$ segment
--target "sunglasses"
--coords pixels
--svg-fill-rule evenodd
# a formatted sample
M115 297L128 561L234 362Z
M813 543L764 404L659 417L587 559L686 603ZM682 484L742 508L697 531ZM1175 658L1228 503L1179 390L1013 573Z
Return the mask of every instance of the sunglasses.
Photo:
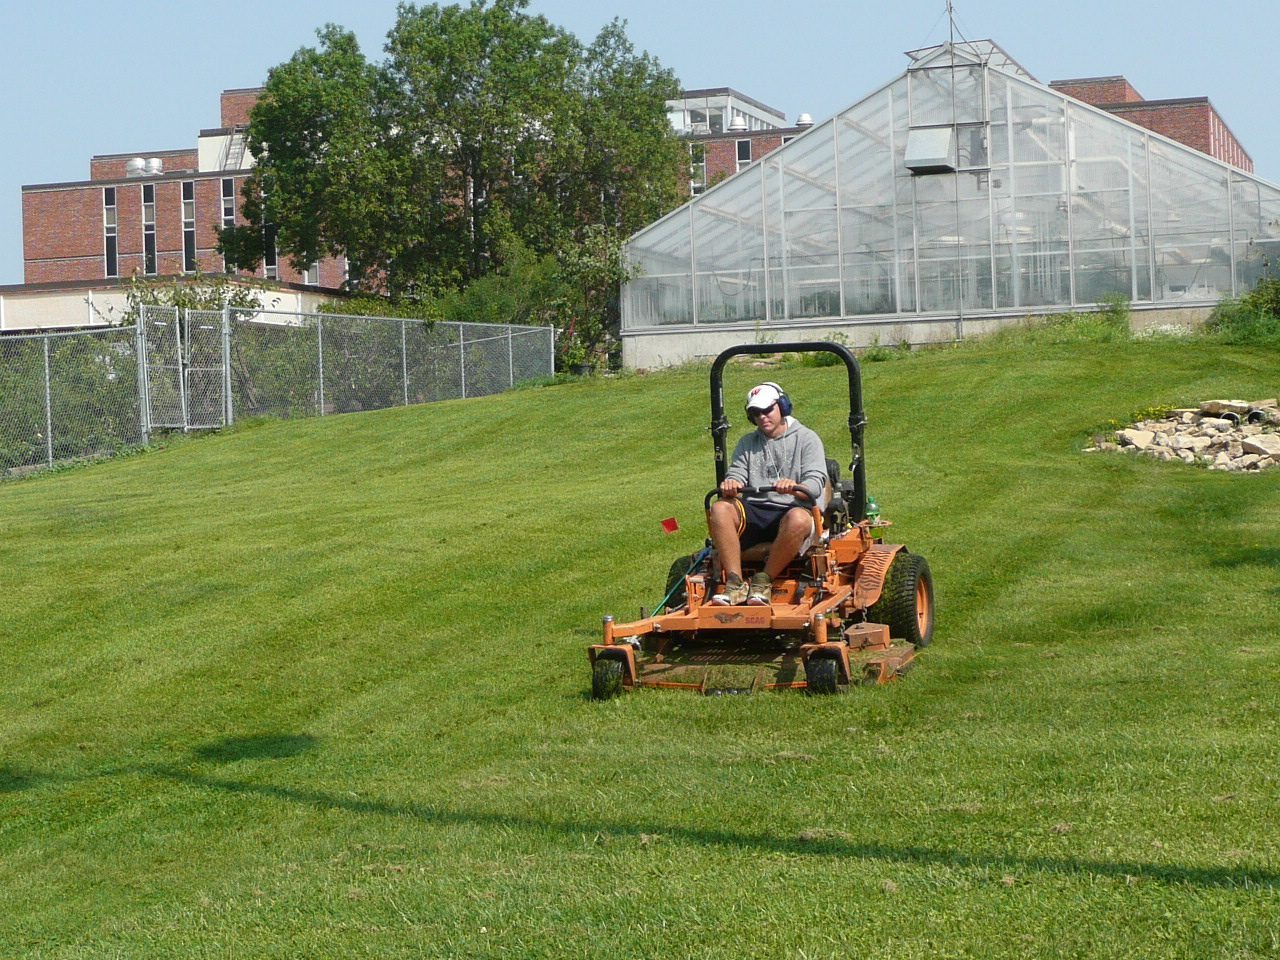
M776 401L768 407L763 409L755 409L747 411L749 420L752 424L758 423L758 418L772 411L777 405Z

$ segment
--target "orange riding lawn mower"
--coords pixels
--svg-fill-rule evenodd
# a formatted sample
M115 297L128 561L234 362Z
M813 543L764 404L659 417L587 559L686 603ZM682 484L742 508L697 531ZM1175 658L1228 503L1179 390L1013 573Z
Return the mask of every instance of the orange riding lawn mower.
M841 480L839 462L828 457L828 503L825 509L812 506L816 531L813 544L773 580L769 605L712 605L722 574L709 538L705 549L673 563L665 596L653 615L626 624L604 617L602 642L589 646L593 699L609 699L628 689L646 686L691 689L705 694L752 693L767 689L800 688L814 694L834 694L853 684L877 684L895 680L911 667L917 650L930 644L934 623L934 594L930 569L924 557L884 540L888 524L874 510L869 518L863 446L864 417L858 361L845 346L831 342L738 345L722 352L713 363L710 377L712 422L717 488L705 496L707 514L727 471L726 438L730 425L725 415L722 372L729 360L739 355L820 352L834 353L847 367L850 408L848 423L852 443L851 478ZM743 579L763 568L769 543L743 550ZM744 488L743 497L766 492L767 488Z

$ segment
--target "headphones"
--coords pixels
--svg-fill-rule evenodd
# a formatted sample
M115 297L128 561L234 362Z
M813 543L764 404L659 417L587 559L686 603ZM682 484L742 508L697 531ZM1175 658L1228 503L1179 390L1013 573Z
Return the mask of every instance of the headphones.
M793 408L792 402L781 386L775 382L770 381L759 384L759 386L768 386L776 390L779 396L777 403L780 412L784 418L791 416ZM748 417L750 420L750 410L748 410Z

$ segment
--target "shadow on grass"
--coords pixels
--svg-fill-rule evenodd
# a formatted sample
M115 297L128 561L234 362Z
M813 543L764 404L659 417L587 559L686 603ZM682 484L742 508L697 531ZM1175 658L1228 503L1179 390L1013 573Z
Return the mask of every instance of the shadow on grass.
M36 786L50 778L45 775L7 765L0 765L0 794L11 793L30 788Z
M1216 567L1231 569L1250 566L1262 566L1280 567L1280 548L1274 547L1253 547L1251 548L1242 548L1226 553L1219 554L1211 559L1211 564Z
M1280 888L1280 874L1265 869L1178 866L1132 862L1108 862L1076 858L1022 857L1010 854L968 854L960 851L920 846L893 846L832 835L813 840L769 834L676 826L657 822L611 823L603 821L587 823L445 809L417 803L401 803L346 797L321 792L203 776L161 764L139 770L164 779L203 789L268 798L320 808L391 817L411 817L428 824L459 824L554 832L570 837L594 834L639 841L644 834L677 837L693 843L804 856L832 856L897 863L1018 871L1036 871L1062 875L1090 875L1125 880L1131 878L1215 888Z
M208 744L197 747L191 752L199 759L221 763L226 763L249 759L277 759L298 756L318 746L318 739L309 734L284 735L274 734L235 737L226 737Z

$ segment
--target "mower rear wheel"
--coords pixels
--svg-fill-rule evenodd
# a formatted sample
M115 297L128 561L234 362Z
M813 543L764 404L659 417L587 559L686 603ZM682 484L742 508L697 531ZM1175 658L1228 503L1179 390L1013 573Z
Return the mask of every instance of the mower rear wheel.
M811 656L805 663L806 688L809 693L817 695L830 695L838 692L838 677L839 671L837 662L834 658Z
M880 599L869 608L867 616L870 621L888 624L892 637L905 639L919 649L927 646L932 638L934 622L934 598L932 578L928 564L923 556L909 553L904 550L895 556L888 572Z
M620 660L598 656L593 665L592 674L592 699L599 700L605 700L613 698L621 693L623 685L624 666Z

